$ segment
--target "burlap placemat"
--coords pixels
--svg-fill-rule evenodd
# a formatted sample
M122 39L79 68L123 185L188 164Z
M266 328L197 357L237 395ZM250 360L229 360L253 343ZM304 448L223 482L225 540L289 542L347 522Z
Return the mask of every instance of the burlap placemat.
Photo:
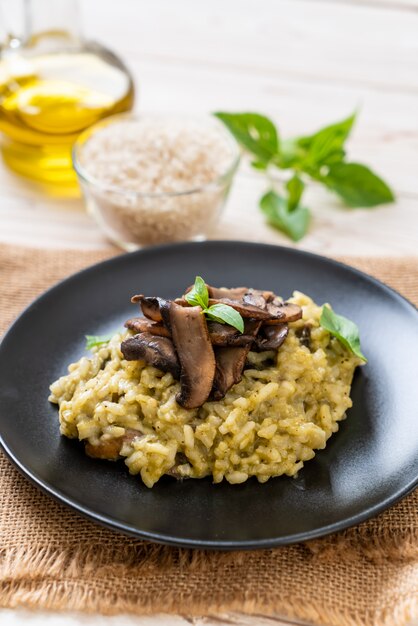
M323 625L354 626L387 624L400 626L418 614L418 491L411 495L375 519L330 537L289 547L252 552L228 553L196 551L166 547L135 540L97 526L49 498L26 481L0 452L0 607L20 606L108 613L174 613L186 615L198 615L232 611L269 615L275 614ZM22 308L48 286L68 274L110 254L101 252L42 251L0 246L0 332L4 330ZM351 259L352 264L392 285L414 302L418 303L418 260Z

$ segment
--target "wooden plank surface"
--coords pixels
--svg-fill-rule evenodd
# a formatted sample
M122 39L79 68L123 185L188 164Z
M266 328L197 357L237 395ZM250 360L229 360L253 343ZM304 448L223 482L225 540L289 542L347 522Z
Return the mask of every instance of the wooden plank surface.
M137 110L204 112L219 110L252 110L266 113L276 121L283 136L307 132L359 110L359 118L348 147L350 158L368 163L391 183L398 198L394 205L353 211L343 208L335 197L314 185L308 189L306 204L312 208L314 217L310 233L297 247L329 255L418 255L418 0L213 0L209 2L157 0L82 0L82 9L85 34L106 44L126 59L139 88ZM45 247L104 248L110 246L86 212L81 200L47 197L33 185L17 177L0 165L0 241ZM242 239L292 245L284 236L265 225L256 203L265 186L263 178L244 164L237 176L226 210L212 237ZM38 614L28 612L0 611L0 622L6 626L49 624L71 626L81 623L90 626L129 626L242 624L248 626L285 623L280 619L233 615L192 619L184 617L110 617Z
M165 110L203 112L221 109L263 111L276 121L283 136L312 131L323 124L343 117L357 108L359 119L349 143L349 157L368 163L391 182L397 194L396 205L351 211L342 207L336 198L312 186L307 197L315 217L309 235L298 246L309 250L331 254L404 255L417 253L418 211L418 36L418 2L405 3L397 10L396 3L361 1L265 0L261 6L254 0L212 0L211 4L189 0L156 0L139 4L134 0L119 0L117 18L113 0L84 0L82 7L86 34L105 42L127 60L139 87L138 110ZM0 240L41 246L102 247L109 245L84 211L82 201L47 198L32 185L0 169ZM224 218L213 236L241 238L291 245L285 237L265 225L257 206L257 200L264 187L261 177L244 167L237 179Z

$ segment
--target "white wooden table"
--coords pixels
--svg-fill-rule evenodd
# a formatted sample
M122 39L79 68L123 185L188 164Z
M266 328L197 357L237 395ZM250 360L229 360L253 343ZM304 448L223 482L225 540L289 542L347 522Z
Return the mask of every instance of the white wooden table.
M349 143L349 157L367 163L390 182L397 194L397 204L355 211L342 208L334 197L314 185L305 198L315 214L310 232L298 247L329 255L418 255L418 0L214 0L207 2L192 0L82 0L82 11L85 34L107 44L125 58L139 86L138 109L161 110L201 112L220 110L264 112L276 121L283 136L307 132L359 110L359 119ZM84 211L82 201L45 197L37 188L0 168L0 242L46 247L105 248L110 246ZM213 236L292 245L285 237L265 225L256 203L265 186L262 177L244 167L237 177L224 217ZM3 626L75 626L126 626L186 625L192 622L182 617L139 618L60 615L2 610L0 620ZM273 623L258 617L228 616L232 623L253 624ZM197 624L227 623L210 619L193 621Z

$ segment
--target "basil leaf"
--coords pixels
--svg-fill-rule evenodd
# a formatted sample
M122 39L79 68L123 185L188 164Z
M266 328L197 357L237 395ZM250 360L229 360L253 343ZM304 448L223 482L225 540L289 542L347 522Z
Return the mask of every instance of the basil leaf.
M194 285L191 291L186 294L185 297L189 304L201 306L206 317L223 324L225 323L237 328L242 334L244 331L244 321L240 314L231 307L223 304L217 304L213 305L208 308L209 296L206 284L202 277L196 276Z
M303 167L313 167L316 169L323 165L340 161L344 158L345 154L343 146L350 132L355 120L356 115L354 114L349 117L341 121L328 126L322 129L310 136L300 137L297 140L298 145L305 150L305 158Z
M310 220L310 213L308 209L299 205L289 212L288 204L285 199L277 194L273 191L270 191L262 197L260 201L260 207L266 217L269 224L284 233L294 241L298 241L306 234Z
M113 332L113 334L103 335L102 336L88 335L85 336L86 340L85 349L90 351L93 347L97 347L106 344L110 341L114 334Z
M281 139L279 152L273 157L272 163L281 169L286 169L299 166L298 165L302 162L305 157L306 153L298 144L297 139Z
M322 180L328 187L339 195L349 207L372 207L381 204L393 202L395 198L393 192L385 182L367 167L358 163L343 163L334 164L330 166L328 173Z
M194 285L191 291L185 294L185 298L190 305L195 306L200 306L204 309L206 309L208 305L209 296L205 281L200 276L196 276Z
M251 162L251 166L255 169L259 170L264 171L268 168L268 162L255 160Z
M254 113L233 113L219 112L214 115L223 122L241 145L244 148L253 154L259 161L268 163L274 155L278 152L279 144L278 136L276 128L272 121L265 116Z
M320 320L320 325L334 336L351 352L365 362L367 362L367 358L362 353L360 343L359 330L356 324L352 321L340 315L338 315L327 305L323 305Z
M228 305L222 304L214 304L205 310L205 315L210 319L221 323L225 323L235 328L242 333L244 332L244 321L240 313Z
M288 194L288 207L291 212L295 210L298 206L300 202L303 191L305 186L303 182L297 174L293 174L295 175L287 182L286 187Z

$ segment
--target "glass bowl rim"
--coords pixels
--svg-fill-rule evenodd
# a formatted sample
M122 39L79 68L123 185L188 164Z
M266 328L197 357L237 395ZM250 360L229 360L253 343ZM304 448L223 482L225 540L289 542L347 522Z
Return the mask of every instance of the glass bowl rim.
M209 191L229 181L233 176L240 162L241 154L239 145L228 129L214 116L210 114L197 114L162 112L151 113L147 112L137 114L128 112L111 115L97 122L83 131L76 140L72 148L72 160L74 169L81 182L86 183L104 192L110 192L134 198L160 198L184 196ZM179 191L167 192L162 191L152 192L140 192L117 185L107 184L89 173L85 167L80 163L79 154L82 147L95 132L113 123L125 120L130 121L137 121L143 117L166 118L173 117L187 119L204 119L217 120L220 128L231 147L232 155L231 160L226 170L214 179L204 184L191 188Z

